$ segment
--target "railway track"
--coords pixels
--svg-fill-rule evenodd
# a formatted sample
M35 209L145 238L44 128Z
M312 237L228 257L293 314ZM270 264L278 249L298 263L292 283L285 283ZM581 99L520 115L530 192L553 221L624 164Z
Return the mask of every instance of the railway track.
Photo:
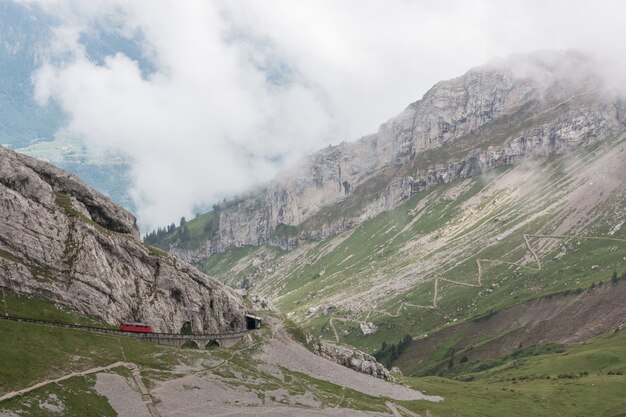
M75 329L95 333L114 335L121 336L126 336L168 345L180 346L188 341L194 342L200 347L210 342L229 341L238 340L250 332L250 330L236 332L216 333L190 334L164 333L139 333L108 328L65 323L6 315L0 315L0 319L10 321L51 326L55 327Z

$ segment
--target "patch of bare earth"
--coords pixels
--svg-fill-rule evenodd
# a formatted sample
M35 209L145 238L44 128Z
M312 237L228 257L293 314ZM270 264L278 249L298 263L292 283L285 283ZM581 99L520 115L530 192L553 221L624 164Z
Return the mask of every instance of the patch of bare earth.
M106 397L112 407L119 416L146 417L151 417L151 416L142 398L141 394L130 385L127 379L120 375L111 373L97 373L95 388L98 393Z
M276 329L273 337L264 347L263 352L257 356L261 361L281 366L294 371L305 373L315 378L323 380L376 397L386 397L400 401L425 400L437 402L444 398L437 396L429 396L402 385L390 382L368 375L357 372L314 354L288 337L283 329Z
M381 416L377 413L367 413L349 409L333 408L324 408L320 401L310 392L299 395L291 395L286 389L267 390L261 395L245 386L222 380L217 375L209 374L188 375L184 377L160 383L158 387L152 391L152 395L159 399L158 410L162 417L238 416L316 416L358 417Z
M211 409L211 416L227 417L252 416L290 417L316 417L320 416L339 417L367 417L388 416L388 414L384 414L337 408L326 408L317 410L305 409L293 407L281 406L272 406L270 407L238 408L219 408ZM208 415L206 414L197 414L198 417ZM193 415L185 414L185 416L196 417Z

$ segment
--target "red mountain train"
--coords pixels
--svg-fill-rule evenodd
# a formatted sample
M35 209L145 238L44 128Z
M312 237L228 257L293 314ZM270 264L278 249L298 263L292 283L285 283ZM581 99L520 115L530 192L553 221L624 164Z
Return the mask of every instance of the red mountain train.
M125 322L121 322L120 325L120 330L123 331L133 332L140 333L151 333L153 332L152 328L148 325L143 323Z

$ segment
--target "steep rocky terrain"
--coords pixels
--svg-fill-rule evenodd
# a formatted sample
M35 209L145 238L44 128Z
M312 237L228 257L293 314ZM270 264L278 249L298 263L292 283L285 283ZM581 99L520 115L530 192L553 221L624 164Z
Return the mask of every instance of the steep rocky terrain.
M288 249L306 240L324 238L352 228L382 212L395 208L402 202L433 185L478 175L500 166L511 165L524 159L560 155L584 145L602 140L623 129L626 119L626 103L606 92L603 78L593 71L590 58L575 52L542 52L523 56L516 56L473 69L461 77L438 83L418 101L410 105L399 115L383 124L378 132L351 143L345 143L322 150L281 173L265 190L251 197L217 207L201 239L194 239L192 244L171 238L161 246L181 258L191 262L199 262L214 253L241 246L269 244Z
M581 293L626 271L626 145L625 102L609 92L583 56L569 53L516 57L472 70L458 79L439 83L418 102L381 127L377 135L321 151L297 168L278 177L268 188L294 203L277 204L274 197L258 197L231 203L188 223L196 249L178 243L176 231L168 237L171 251L195 262L200 269L236 287L244 287L263 295L311 333L334 342L345 342L372 354L385 343L397 343L408 335L418 342L437 331L546 296L567 292ZM591 313L578 323L587 329L583 338L553 340L572 344L623 325L620 305L600 323ZM511 329L497 326L471 344L485 344L504 335ZM213 240L203 244L195 235L203 221L214 234ZM528 321L512 324L531 335L537 324ZM556 316L542 332L557 330L564 316ZM290 221L267 213L266 204L273 206L272 213L290 213ZM471 341L451 338L451 346L468 347ZM530 336L515 343L542 343ZM273 233L258 231L278 222ZM338 175L350 185L339 190ZM552 308L559 310L558 297L551 297ZM318 182L313 174L323 165ZM517 347L513 341L506 346L509 352ZM434 354L445 354L448 344ZM245 213L257 213L253 222Z
M251 287L251 291L261 293L315 334L334 340L344 341L371 352L385 342L400 340L406 334L419 337L449 325L555 292L584 290L593 284L610 280L615 270L619 276L626 271L626 187L626 135L622 134L564 156L502 168L492 173L436 186L411 198L395 209L365 221L357 227L321 241L307 242L289 251L268 246L248 247L213 255L198 267L233 285ZM608 327L597 326L597 331L619 325L619 314Z
M245 326L244 317L245 312L241 299L229 288L199 272L191 266L155 249L143 245L140 241L135 219L130 213L112 203L105 197L90 189L74 176L48 164L0 147L0 285L19 293L39 296L113 324L123 320L143 321L152 325L155 331L178 332L186 321L198 332L211 332L240 330Z

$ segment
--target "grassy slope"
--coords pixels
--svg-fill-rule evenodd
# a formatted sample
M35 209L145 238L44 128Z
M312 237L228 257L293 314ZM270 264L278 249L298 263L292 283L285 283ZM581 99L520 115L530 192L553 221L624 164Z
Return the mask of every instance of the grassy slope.
M114 327L100 321L100 320L82 315L54 303L50 301L24 295L17 294L9 290L3 289L2 296L2 303L0 306L2 313L12 316L74 324L78 324L97 327Z
M444 396L447 400L437 405L413 403L413 410L420 412L431 410L434 416L599 416L616 417L626 415L626 400L623 395L623 388L626 384L626 361L626 330L601 336L583 345L559 349L559 353L546 348L547 354L538 348L528 356L522 355L500 359L500 366L481 372L466 372L461 375L473 378L473 382L462 382L436 377L417 378L413 377L402 378L403 382L422 390Z
M48 327L49 326L2 321L0 323L0 393L27 387L47 379L57 378L74 371L79 371L99 366L105 366L118 361L131 361L149 369L166 370L179 361L180 354L172 349L165 349L153 344L128 338L94 334L76 330ZM24 416L42 416L55 414L39 408L39 404L43 402L52 394L56 395L66 407L64 414L70 416L112 416L116 415L106 399L97 394L93 389L95 381L93 375L69 379L59 384L47 385L28 394L0 403L0 410L15 411Z
M571 348L562 353L551 353L505 361L497 368L471 374L475 379L470 383L435 377L418 378L410 377L401 378L402 382L431 394L444 395L445 401L439 404L417 401L400 403L406 407L421 414L430 410L434 416L554 416L556 412L569 416L620 416L626 404L622 394L626 378L622 375L609 375L609 372L625 372L626 367L621 359L626 355L626 331L603 336L587 344ZM262 384L252 383L255 389L268 391L286 387L292 395L302 394L307 390L313 390L331 405L337 403L343 394L342 407L383 411L383 400L374 398L349 390L343 391L332 384L311 378L303 374L285 371L286 377L284 382L275 377L260 372L249 355L242 354L230 359L231 352L220 350L207 353L169 349L121 338L128 360L138 362L151 377L171 379L172 364L189 362L191 357L206 355L217 358L229 359L229 365L214 371L222 377L231 378L238 373L265 380ZM20 412L28 416L52 415L41 410L38 405L54 394L66 405L66 415L114 415L106 400L93 391L94 377L83 377L72 379L58 385L44 387L25 396L0 404L0 410ZM67 335L72 331L61 329L45 329L41 326L9 323L19 327L28 350L56 361L63 355L84 354L97 346L106 347L119 355L119 347L104 340L116 338L85 334ZM47 365L32 361L26 365L21 362L11 361L9 366L45 370ZM60 338L81 351L57 351L53 348ZM41 345L32 344L33 340L40 337L47 342ZM118 358L114 352L110 358L101 357L102 363ZM5 381L9 378L3 374L0 380ZM583 370L589 374L578 377ZM575 379L562 376L575 375ZM3 362L2 369L8 367ZM7 329L2 327L3 335Z
M384 341L398 342L406 333L420 337L437 329L547 294L588 287L592 284L609 280L614 269L621 273L626 267L626 243L606 240L529 238L530 244L539 254L542 265L541 271L524 243L524 234L551 234L566 219L572 217L578 203L565 203L587 179L576 174L606 157L610 149L594 145L565 157L553 158L537 163L499 169L483 176L435 187L410 199L396 209L368 220L352 231L318 242L312 242L287 253L260 248L238 249L209 258L199 268L236 286L246 278L254 283L254 291L270 296L276 304L312 333L334 340L329 320L334 317L346 320L333 322L342 341L372 352ZM606 236L626 211L626 203L619 193L603 196L603 202L591 211L589 224L576 223L579 236ZM467 285L438 281L437 309L411 307L404 303L432 307L436 278L458 281ZM376 334L364 337L359 328L359 321L373 322L380 328ZM337 303L338 309L330 315L321 315L323 308ZM622 227L610 237L626 240L626 227ZM478 286L478 259L491 260L482 262L482 283ZM617 146L623 138L610 144Z
M43 380L56 378L72 372L122 361L134 362L138 365L147 384L151 384L150 379L165 380L185 375L175 368L179 365L197 366L199 360L225 361L226 365L213 368L211 372L233 384L255 391L263 399L266 391L284 389L294 396L312 391L327 406L333 406L341 401L342 407L373 411L385 411L384 401L349 389L344 390L333 384L312 378L307 375L282 369L284 379L258 369L258 362L252 358L253 352L258 349L262 340L270 335L267 328L253 336L257 343L251 348L239 346L231 350L223 349L202 351L171 348L129 338L89 333L82 331L0 320L0 394L30 386ZM40 404L47 402L58 402L65 406L64 415L85 417L94 416L114 416L115 412L104 398L94 391L95 376L70 378L59 384L47 385L32 392L0 403L0 412L15 412L22 416L46 416L59 414L41 408ZM68 311L56 309L52 302L24 297L12 297L11 302L14 311L19 311L30 317L53 319L72 322L90 322L89 318L82 318ZM128 371L124 368L117 368L111 371L127 377ZM58 400L51 399L51 395L57 396Z
M119 361L129 360L145 366L163 368L176 359L173 351L165 351L159 346L130 338L96 334L75 330L0 320L0 393L18 389L46 379L58 377L73 371L81 370L96 366L104 366ZM100 326L104 326L98 321L59 307L47 300L17 295L7 292L6 296L7 312L12 315L45 320ZM158 357L151 357L155 353L159 353Z
M425 416L428 409L435 416L551 416L559 414L570 416L620 416L626 405L622 394L626 378L622 375L608 375L626 371L626 331L608 333L576 348L540 349L497 360L496 366L477 372L470 362L458 370L458 378L473 380L468 382L436 377L401 377L402 382L431 394L444 396L446 400L438 404L420 401L399 402L404 406ZM231 350L219 349L204 352L169 348L127 338L93 334L69 329L60 329L37 325L0 321L0 393L28 386L44 379L57 377L68 372L125 360L139 364L143 377L163 380L183 376L174 367L181 364L192 364L199 359L226 360L226 364L210 371L229 383L238 383L247 389L257 390L259 394L276 389L286 389L294 396L311 390L329 407L341 402L342 407L385 412L384 399L375 398L294 372L283 370L284 380L259 370L252 354L257 347ZM24 396L0 403L0 411L12 411L24 416L47 416L55 414L42 409L39 404L51 400L51 395L56 396L65 407L64 415L97 416L115 415L106 399L94 391L95 377L87 376L68 380L60 384L48 385ZM46 301L20 298L12 299L12 306L32 316L62 317L70 313L63 311L52 313L55 307ZM255 336L257 343L269 335L267 330ZM127 377L127 371L120 369L113 370ZM246 375L242 380L235 375ZM577 376L586 371L586 376Z
M0 403L0 411L14 412L21 416L38 417L50 417L62 415L67 416L82 416L115 417L117 414L104 396L99 395L94 388L96 376L88 375L84 377L72 378L53 385L48 385L24 396L16 398ZM46 403L62 407L58 409L46 409L40 405Z

